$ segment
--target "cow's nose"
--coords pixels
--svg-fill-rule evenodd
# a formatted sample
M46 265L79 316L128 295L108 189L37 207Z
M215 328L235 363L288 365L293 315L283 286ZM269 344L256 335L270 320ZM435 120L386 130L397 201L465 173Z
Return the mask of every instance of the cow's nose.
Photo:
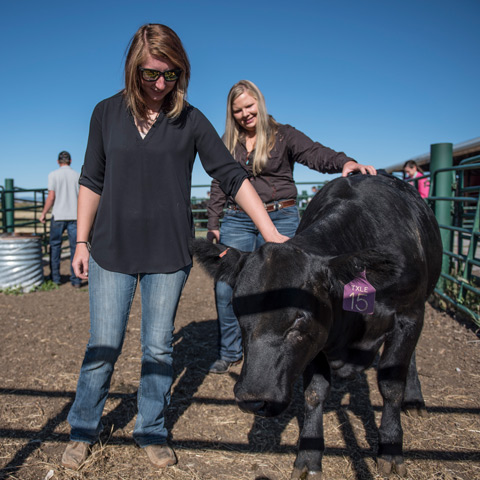
M265 402L263 401L244 401L237 399L236 400L236 401L238 405L241 410L247 413L252 413L260 415L262 415L263 410L264 412Z

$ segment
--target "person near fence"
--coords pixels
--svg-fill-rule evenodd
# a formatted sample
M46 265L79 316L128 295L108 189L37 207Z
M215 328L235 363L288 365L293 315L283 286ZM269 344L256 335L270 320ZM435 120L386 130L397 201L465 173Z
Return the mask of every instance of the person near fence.
M250 181L262 200L266 211L281 234L290 237L294 235L299 223L299 211L296 203L297 191L293 175L293 165L297 162L317 171L327 173L341 173L345 176L353 172L376 174L375 167L360 164L342 152L337 152L314 141L290 125L277 123L267 112L264 96L255 84L247 80L241 80L230 89L227 100L226 126L223 141L238 163L248 172ZM253 251L262 245L266 240L234 199L223 192L217 180L212 180L211 194L208 206L208 239L245 251ZM230 366L240 361L242 357L241 332L231 304L232 288L224 282L216 282L215 287L215 297L217 310L219 347L218 357L209 368L210 373L226 373ZM219 223L227 204L221 227Z
M40 217L40 222L45 223L47 213L52 209L49 244L50 246L50 260L51 280L59 286L61 282L60 268L62 244L62 238L65 231L67 232L70 248L70 271L71 269L70 281L73 287L77 288L81 288L81 279L76 276L72 267L72 263L76 249L77 223L77 201L79 189L79 174L71 168L71 155L66 151L61 151L58 156L58 160L59 168L51 172L48 176L48 193L43 210Z
M413 160L408 160L410 161L405 162L403 169L405 175L407 179L413 179L417 177L421 177L425 175L421 167ZM422 198L426 198L429 196L430 182L429 178L423 178L414 182L417 189L419 193Z
M197 151L205 169L219 184L250 216L261 232L269 241L282 242L288 239L277 231L243 169L232 157L211 124L200 111L185 101L190 75L190 63L181 41L173 30L161 24L147 24L139 28L130 42L125 65L125 86L122 92L100 102L93 111L84 163L80 179L77 249L73 264L78 276L89 280L90 314L90 335L79 377L75 400L67 417L71 427L70 439L62 458L63 465L77 470L87 457L90 445L96 441L102 430L101 418L116 360L120 354L135 290L140 286L142 307L141 332L142 353L140 381L137 398L138 412L133 432L134 439L157 469L177 463L176 455L167 442L168 435L165 420L173 377L172 359L174 320L181 293L192 265L192 241L194 233L191 205L191 174Z

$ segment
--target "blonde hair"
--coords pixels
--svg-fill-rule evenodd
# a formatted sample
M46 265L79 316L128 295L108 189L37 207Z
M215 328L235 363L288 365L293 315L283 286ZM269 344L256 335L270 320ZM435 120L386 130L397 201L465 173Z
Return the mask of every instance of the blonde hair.
M190 64L185 50L180 39L174 31L165 25L157 24L145 24L139 28L130 41L125 64L125 87L123 92L127 105L136 117L148 121L147 106L143 96L138 68L146 59L148 55L158 58L165 58L173 64L175 68L181 69L180 77L176 82L174 88L165 98L162 108L169 118L178 118L186 103L187 90L190 77Z
M242 94L246 92L252 96L257 102L256 144L252 167L254 176L259 175L268 161L269 155L275 144L275 139L278 128L278 124L267 112L264 96L259 89L253 82L246 80L241 80L231 88L227 98L227 108L225 132L223 140L233 157L238 140L245 137L245 132L240 126L234 118L232 106L235 100Z

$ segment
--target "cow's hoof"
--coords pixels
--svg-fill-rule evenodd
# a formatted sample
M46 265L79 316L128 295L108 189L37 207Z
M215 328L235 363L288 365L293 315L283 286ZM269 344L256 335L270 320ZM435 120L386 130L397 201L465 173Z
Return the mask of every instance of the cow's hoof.
M395 469L398 476L402 477L406 477L407 475L407 470L405 462L399 464L395 464Z
M407 473L407 469L405 464L402 460L397 462L393 460L389 461L382 458L377 458L377 465L378 471L381 476L389 476L394 473L401 477L405 477Z
M322 480L323 476L321 471L308 471L305 467L304 469L300 469L294 468L294 469L291 476L291 480Z

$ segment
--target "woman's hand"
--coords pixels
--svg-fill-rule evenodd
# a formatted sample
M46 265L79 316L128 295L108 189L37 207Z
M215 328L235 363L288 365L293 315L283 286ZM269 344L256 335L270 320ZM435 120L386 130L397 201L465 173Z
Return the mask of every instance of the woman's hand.
M76 243L76 249L72 265L75 275L79 278L84 280L88 279L88 265L90 254L86 243L83 243L88 239L98 207L101 196L97 194L83 185L80 185L78 198L77 217L77 240L82 243Z
M206 238L213 243L219 243L220 235L220 231L218 230L209 230Z
M90 253L89 252L86 244L82 243L78 243L76 247L74 258L72 262L72 265L75 275L79 278L83 280L88 280L88 265Z
M265 236L264 235L264 240L267 242L279 243L283 243L289 240L290 238L281 234L276 230L268 237L270 238L265 238Z
M376 169L372 166L368 165L368 166L360 164L356 162L352 161L347 161L343 166L342 173L342 177L346 177L349 174L356 171L360 171L363 174L368 174L375 175L377 174Z

